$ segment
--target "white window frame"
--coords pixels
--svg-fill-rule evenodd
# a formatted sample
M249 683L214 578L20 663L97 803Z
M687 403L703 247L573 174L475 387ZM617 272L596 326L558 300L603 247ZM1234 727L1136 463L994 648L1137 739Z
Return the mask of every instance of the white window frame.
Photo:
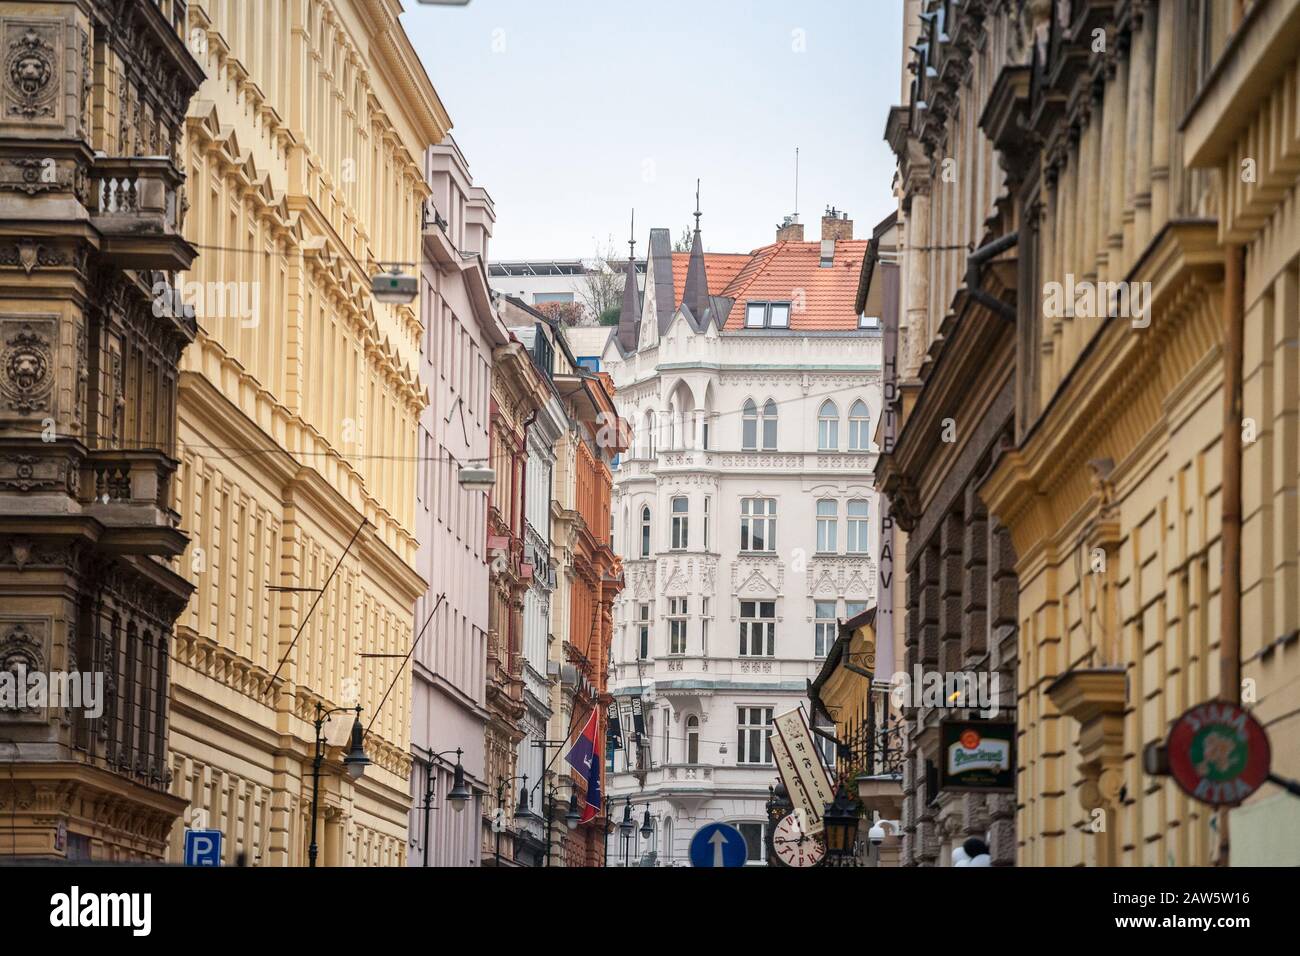
M776 498L742 498L741 503L741 551L749 553L774 553L776 549ZM753 547L757 538L762 538L763 547Z
M769 398L764 404L760 418L762 446L764 451L777 451L778 443L779 414L776 402Z
M760 657L771 658L775 657L775 646L776 602L772 600L746 600L740 602L739 645L739 657ZM770 614L764 613L770 608ZM757 643L757 651L753 650Z
M865 554L869 552L870 504L867 499L853 499L847 503L847 554Z
M703 498L703 550L707 552L710 547L711 504L711 497L707 496Z
M669 631L668 656L685 656L687 647L688 601L686 597L674 597L669 599L669 614L668 619Z
M638 617L636 623L637 649L637 660L649 660L650 644L650 604L641 602L638 606Z
M641 516L640 554L641 558L646 558L650 557L651 551L651 534L652 512L648 505L642 507Z
M751 399L746 399L742 407L742 450L758 450L759 431L760 425L757 404Z
M838 554L838 501L834 499L818 499L816 503L816 551L820 554Z
M770 766L774 763L771 749L770 738L773 731L773 707L740 706L737 712L737 764L744 766ZM748 759L755 748L763 751L759 760Z
M674 496L670 502L671 515L670 526L670 549L674 551L684 551L689 547L689 498L685 496Z
M836 600L826 601L816 600L814 611L814 658L821 659L826 657L832 644L836 638L838 627L838 620L836 614Z
M859 399L851 405L849 413L849 451L869 451L871 442L870 427L870 414L869 409L865 402Z
M828 398L819 408L818 417L818 451L825 452L839 452L838 426L839 422L838 407Z

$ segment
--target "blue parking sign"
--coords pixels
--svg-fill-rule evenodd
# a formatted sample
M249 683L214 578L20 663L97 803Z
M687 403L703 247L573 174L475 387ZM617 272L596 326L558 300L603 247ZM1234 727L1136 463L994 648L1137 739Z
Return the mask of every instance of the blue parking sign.
M185 832L184 855L184 865L189 866L221 866L222 831L213 829L197 830L188 828Z

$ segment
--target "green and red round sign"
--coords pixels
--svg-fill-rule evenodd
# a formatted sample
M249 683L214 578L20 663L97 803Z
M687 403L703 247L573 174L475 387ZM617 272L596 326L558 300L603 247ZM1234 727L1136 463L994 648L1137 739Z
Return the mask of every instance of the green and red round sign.
M1271 759L1270 745L1264 728L1251 714L1236 704L1223 701L1210 701L1191 708L1178 718L1171 729L1166 744L1170 772L1182 790L1195 800L1215 806L1235 806L1251 795L1267 780Z

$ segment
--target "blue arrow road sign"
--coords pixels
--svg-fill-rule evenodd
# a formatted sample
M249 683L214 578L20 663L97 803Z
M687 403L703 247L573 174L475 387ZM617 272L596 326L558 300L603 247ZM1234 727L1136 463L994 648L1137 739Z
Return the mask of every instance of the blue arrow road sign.
M735 827L725 824L713 823L700 828L691 840L689 854L692 867L743 867L747 859L747 847L744 837Z
M222 831L212 829L202 830L189 829L185 830L184 856L185 866L220 866L221 857Z

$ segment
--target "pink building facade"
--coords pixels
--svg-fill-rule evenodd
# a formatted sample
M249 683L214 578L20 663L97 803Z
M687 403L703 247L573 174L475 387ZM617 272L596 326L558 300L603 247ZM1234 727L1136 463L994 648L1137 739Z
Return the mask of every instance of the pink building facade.
M481 489L463 487L458 479L459 469L472 463L488 464L492 351L507 341L507 333L494 308L487 282L486 261L495 215L491 199L483 188L473 185L464 156L451 138L426 152L426 177L432 189L424 230L419 304L424 333L419 376L429 398L420 423L420 459L417 515L419 568L430 586L414 610L418 646L412 657L413 699L411 809L408 861L411 866L480 866L480 824L490 783L484 779L485 679L489 597L489 573L486 536L487 494ZM457 747L473 797L463 811L455 811L445 797L452 785Z

